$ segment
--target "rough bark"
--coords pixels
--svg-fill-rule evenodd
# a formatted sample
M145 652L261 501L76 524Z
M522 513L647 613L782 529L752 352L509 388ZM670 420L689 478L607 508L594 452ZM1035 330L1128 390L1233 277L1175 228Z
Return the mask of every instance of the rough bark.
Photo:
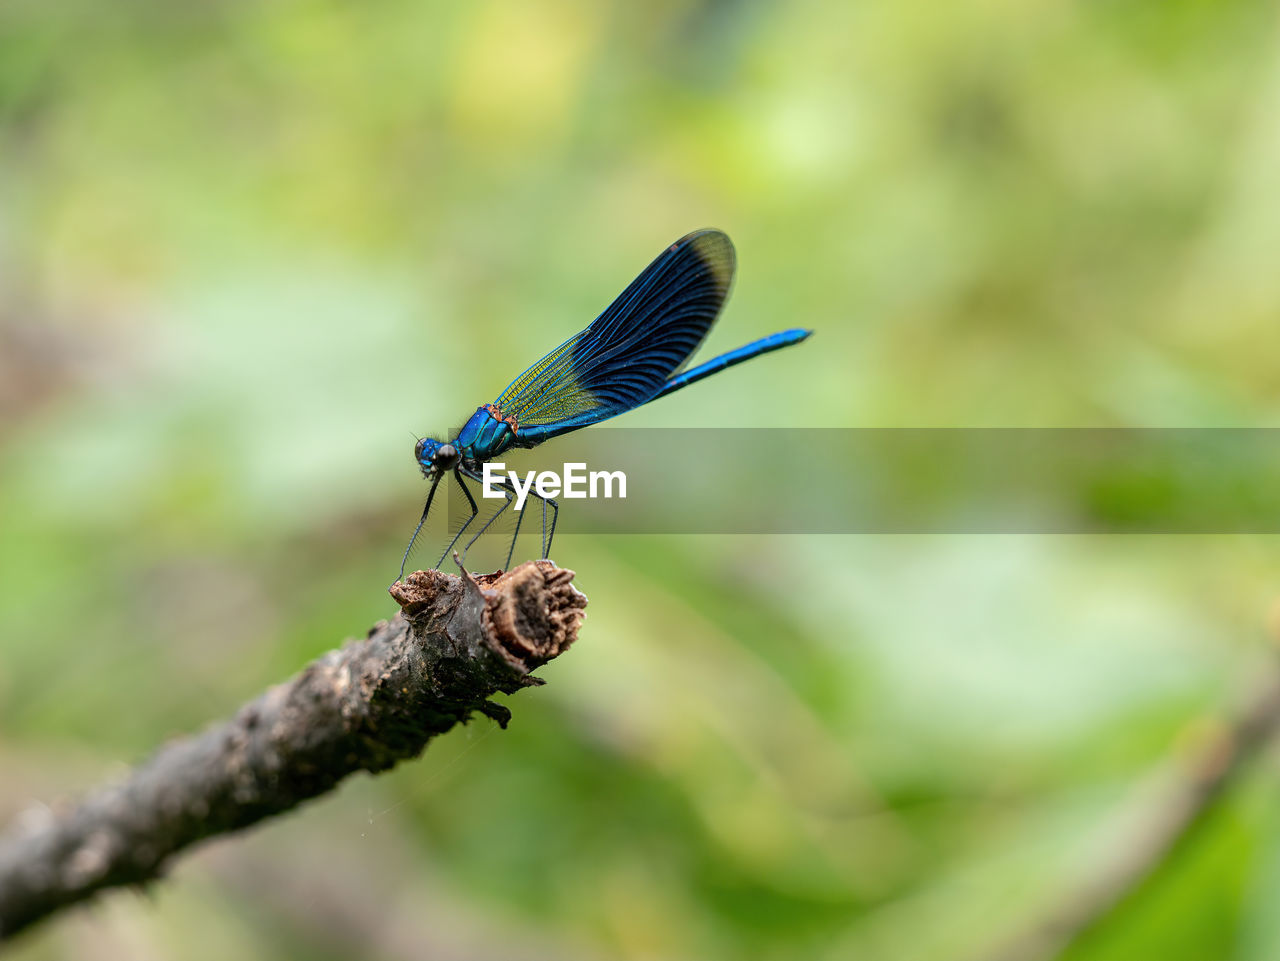
M480 712L505 727L511 713L489 698L542 682L529 673L567 648L575 639L587 599L570 585L574 573L539 560L500 574L461 578L436 571L418 572L390 588L402 612L374 626L363 641L352 641L311 663L301 673L244 706L231 720L166 745L119 783L103 787L66 810L36 809L20 818L0 840L0 938L8 938L53 912L113 886L140 884L160 876L179 851L202 839L241 829L328 791L355 771L380 772L421 753L431 739Z

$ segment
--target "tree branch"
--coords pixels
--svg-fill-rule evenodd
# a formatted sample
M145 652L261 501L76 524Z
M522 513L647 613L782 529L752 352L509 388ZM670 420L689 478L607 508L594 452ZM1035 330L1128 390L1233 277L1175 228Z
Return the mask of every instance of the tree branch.
M42 808L22 816L0 840L0 939L8 938L51 913L109 887L142 883L160 876L177 852L202 839L244 828L330 790L354 771L380 772L420 754L430 740L479 711L505 727L511 713L489 697L543 682L529 674L574 642L587 599L570 585L574 573L539 560L501 574L459 577L435 571L417 572L390 589L402 610L393 620L376 625L365 640L351 642L311 663L300 674L243 707L232 720L168 744L119 783L103 787L75 807L55 812Z

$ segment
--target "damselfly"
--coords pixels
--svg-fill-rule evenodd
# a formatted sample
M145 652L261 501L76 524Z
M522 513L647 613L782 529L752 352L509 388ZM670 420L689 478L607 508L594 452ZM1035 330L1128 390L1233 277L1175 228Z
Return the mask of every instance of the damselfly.
M793 328L766 336L687 370L683 368L713 325L728 295L735 268L734 246L722 231L708 229L691 233L664 250L591 325L546 355L512 382L495 402L478 408L452 440L419 439L414 455L430 486L423 512L402 561L400 576L427 517L440 481L452 474L466 499L470 512L435 566L439 567L480 513L465 479L480 482L482 465L511 448L533 448L550 438L612 418L751 358L803 341L812 331ZM530 492L542 502L541 557L548 557L559 511L557 501ZM507 491L503 505L467 541L462 554L503 514L515 493L509 480L498 485ZM524 512L519 510L507 562L510 567Z

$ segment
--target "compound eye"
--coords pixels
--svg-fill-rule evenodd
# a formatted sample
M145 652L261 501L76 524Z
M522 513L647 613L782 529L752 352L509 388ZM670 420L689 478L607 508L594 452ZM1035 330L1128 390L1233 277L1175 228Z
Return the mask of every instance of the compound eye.
M457 463L459 459L459 455L457 449L451 444L446 443L440 446L437 450L433 459L434 465L441 470L445 470L452 469Z

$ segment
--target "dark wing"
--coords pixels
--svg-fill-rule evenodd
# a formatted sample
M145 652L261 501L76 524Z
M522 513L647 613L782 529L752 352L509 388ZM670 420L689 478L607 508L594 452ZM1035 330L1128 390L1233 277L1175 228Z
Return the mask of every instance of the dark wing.
M735 267L734 249L727 235L717 230L702 230L683 237L654 260L590 326L537 362L508 387L497 401L503 415L514 418L518 426L571 427L597 422L640 405L653 398L694 353L713 324L727 297Z

